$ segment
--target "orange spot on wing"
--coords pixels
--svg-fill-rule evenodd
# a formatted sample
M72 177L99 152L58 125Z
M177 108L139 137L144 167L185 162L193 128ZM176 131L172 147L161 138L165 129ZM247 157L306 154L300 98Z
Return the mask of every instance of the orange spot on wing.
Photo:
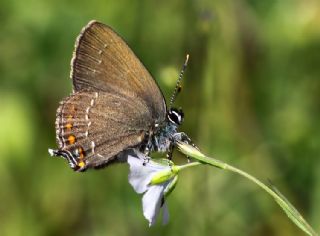
M71 123L67 123L65 127L69 132L73 126Z
M70 144L74 144L76 140L76 137L73 135L72 135L68 136L69 145Z

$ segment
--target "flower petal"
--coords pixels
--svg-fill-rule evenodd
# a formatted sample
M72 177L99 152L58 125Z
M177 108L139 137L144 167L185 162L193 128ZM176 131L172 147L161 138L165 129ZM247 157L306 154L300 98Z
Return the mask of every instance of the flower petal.
M179 171L174 171L174 167L167 162L162 161L162 162L149 159L141 152L136 151L127 155L127 161L130 167L129 182L137 193L144 193L143 198L142 196L143 213L145 217L149 222L149 226L154 225L158 216L160 212L161 208L163 208L163 224L167 224L169 217L167 206L163 201L165 193L167 196L173 190L175 185L177 181L177 172Z
M160 210L161 200L162 200L164 187L163 185L152 185L144 195L142 199L143 209L143 213L145 217L149 222L149 226L151 226L155 223Z
M129 182L137 193L142 193L148 190L148 184L149 184L154 173L155 172L151 169L143 165L144 160L141 160L138 156L128 155L128 164L130 165Z
M169 221L169 213L168 208L166 202L166 200L163 204L162 208L162 212L163 222L162 222L164 225L168 223Z
M149 185L154 175L158 173L169 173L168 176L171 177L170 174L173 175L172 170L171 172L170 166L163 164L161 164L149 159L145 155L140 152L137 151L132 154L128 154L127 161L130 167L129 179L129 183L133 186L134 190L138 193L142 193L148 190L148 185Z

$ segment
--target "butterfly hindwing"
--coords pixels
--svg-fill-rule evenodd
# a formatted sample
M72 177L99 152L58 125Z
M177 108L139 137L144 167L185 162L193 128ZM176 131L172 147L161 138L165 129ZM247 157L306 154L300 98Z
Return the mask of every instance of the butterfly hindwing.
M132 95L132 97L126 97L116 94L104 92L76 92L61 102L57 112L56 126L57 140L59 150L55 150L55 154L63 156L68 160L72 168L76 170L83 170L89 167L97 167L105 164L111 161L122 151L128 148L137 146L142 142L146 134L152 125L152 118L144 101ZM138 104L139 109L135 109Z

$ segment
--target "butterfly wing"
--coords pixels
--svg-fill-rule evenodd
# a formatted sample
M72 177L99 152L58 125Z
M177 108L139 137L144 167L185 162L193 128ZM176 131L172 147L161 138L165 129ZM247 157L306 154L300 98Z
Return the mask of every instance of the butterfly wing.
M127 91L132 91L144 100L148 105L150 111L154 119L164 120L166 112L166 105L162 94L156 82L151 76L140 61L135 55L122 38L108 26L96 21L91 21L82 31L78 37L75 47L74 55L71 64L72 66L71 75L74 91L88 90L97 91L105 91L113 93L119 93L126 97Z
M106 92L76 92L69 97L62 101L58 109L56 122L57 142L60 150L52 151L54 155L65 157L73 169L78 170L83 170L89 167L98 167L114 160L117 154L130 147L134 147L141 143L149 129L148 124L152 122L152 118L147 105L144 101L132 93L124 98L122 95ZM135 109L137 105L140 109Z
M158 85L124 41L110 28L110 27L92 20L82 31L77 40L72 61L71 75L74 91L71 96L62 101L57 111L56 126L57 141L59 150L50 150L51 155L62 156L67 159L72 168L76 170L84 170L89 167L98 167L112 162L119 153L131 147L135 147L142 143L149 131L158 123L164 122L166 113L166 104Z

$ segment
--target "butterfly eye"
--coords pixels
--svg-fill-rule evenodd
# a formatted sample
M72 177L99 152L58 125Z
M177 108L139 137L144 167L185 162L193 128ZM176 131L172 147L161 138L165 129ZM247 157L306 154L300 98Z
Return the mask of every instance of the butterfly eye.
M184 114L182 110L180 108L179 110L174 108L171 108L169 111L167 116L168 116L169 121L177 125L181 125L182 121L183 123Z

